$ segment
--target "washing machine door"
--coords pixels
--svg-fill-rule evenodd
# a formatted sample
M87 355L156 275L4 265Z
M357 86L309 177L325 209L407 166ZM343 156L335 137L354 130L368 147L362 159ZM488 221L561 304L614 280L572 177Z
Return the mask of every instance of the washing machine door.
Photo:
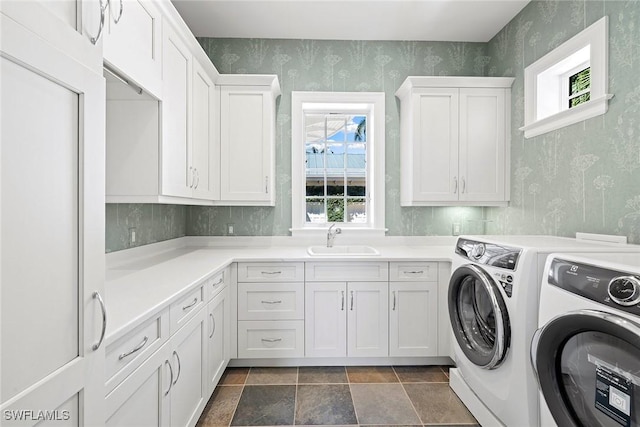
M488 369L494 369L502 363L508 351L510 342L510 327L508 314L504 300L498 286L486 271L474 264L467 264L457 268L452 274L449 285L448 303L450 319L456 340L467 358L476 365Z
M556 317L535 333L531 347L532 361L538 377L540 388L551 413L559 426L616 426L640 426L640 325L614 314L592 310L580 310Z

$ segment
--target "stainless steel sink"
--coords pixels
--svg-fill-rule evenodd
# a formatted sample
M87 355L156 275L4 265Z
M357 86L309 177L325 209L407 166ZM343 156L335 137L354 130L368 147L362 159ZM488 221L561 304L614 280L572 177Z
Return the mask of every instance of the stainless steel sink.
M307 252L312 256L375 256L380 255L379 251L373 247L361 245L336 245L332 247L322 246L312 246L308 247Z

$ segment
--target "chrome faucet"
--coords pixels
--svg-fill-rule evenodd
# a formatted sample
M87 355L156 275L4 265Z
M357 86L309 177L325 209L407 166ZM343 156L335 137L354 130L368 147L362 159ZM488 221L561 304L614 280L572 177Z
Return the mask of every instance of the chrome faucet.
M329 228L327 234L327 247L329 248L333 247L333 241L336 235L341 233L342 232L341 228L334 228L336 224L332 224Z

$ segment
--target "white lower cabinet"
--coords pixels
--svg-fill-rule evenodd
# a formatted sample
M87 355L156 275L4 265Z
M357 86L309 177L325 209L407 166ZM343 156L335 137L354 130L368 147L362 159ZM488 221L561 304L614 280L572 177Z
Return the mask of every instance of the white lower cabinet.
M305 285L305 356L310 357L388 357L388 282L310 282Z
M208 396L204 373L207 369L206 326L207 310L201 310L179 330L157 352L152 355L106 397L106 426L165 426L178 427L195 425L206 403Z
M414 356L421 357L438 355L438 318L437 283L431 282L391 282L389 286L390 290L390 307L389 324L390 332L389 353L390 357Z
M207 358L207 397L213 392L229 361L230 355L230 301L228 287L225 287L208 303L207 314L208 329L207 340L208 353Z

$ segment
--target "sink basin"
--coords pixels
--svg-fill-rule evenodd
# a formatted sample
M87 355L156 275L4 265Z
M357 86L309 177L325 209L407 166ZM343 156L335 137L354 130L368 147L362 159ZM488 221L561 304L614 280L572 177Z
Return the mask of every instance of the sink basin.
M334 255L343 256L373 256L380 255L379 251L372 247L360 245L336 245L332 247L320 246L312 246L308 247L307 252L312 256L336 256Z

